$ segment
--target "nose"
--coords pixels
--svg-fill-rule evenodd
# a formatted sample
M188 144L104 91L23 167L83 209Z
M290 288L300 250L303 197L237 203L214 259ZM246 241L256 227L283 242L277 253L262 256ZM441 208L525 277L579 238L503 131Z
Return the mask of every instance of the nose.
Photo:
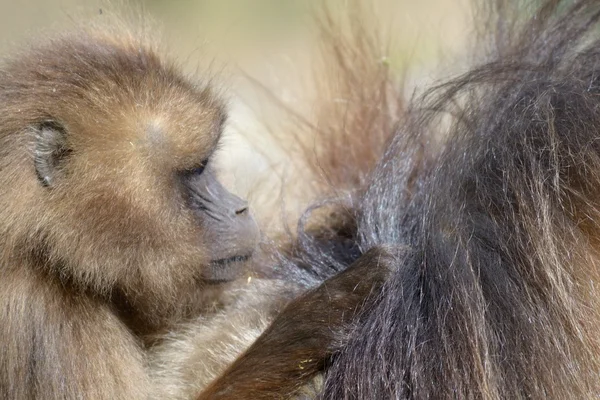
M235 227L237 239L240 244L242 244L242 247L252 248L257 245L260 235L258 225L251 212L248 202L230 193L230 213L233 212L233 222Z
M240 205L235 211L235 215L240 216L246 216L248 213L249 215L249 207L247 203L247 202L244 201L244 204Z

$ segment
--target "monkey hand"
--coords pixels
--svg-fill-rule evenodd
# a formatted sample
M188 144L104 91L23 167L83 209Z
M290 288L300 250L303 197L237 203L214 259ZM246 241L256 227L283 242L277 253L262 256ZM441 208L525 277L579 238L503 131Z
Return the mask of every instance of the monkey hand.
M352 321L360 316L360 310L373 302L396 262L396 258L389 249L378 247L368 251L345 270L290 303L251 347L232 364L225 372L200 394L199 399L279 399L289 397L321 370L325 362L333 353L345 335L344 331Z

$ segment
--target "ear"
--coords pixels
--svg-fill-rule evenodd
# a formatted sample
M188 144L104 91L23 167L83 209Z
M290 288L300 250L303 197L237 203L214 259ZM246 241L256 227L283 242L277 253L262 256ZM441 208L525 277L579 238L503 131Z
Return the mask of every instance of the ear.
M48 187L52 187L55 183L56 178L60 175L60 167L69 152L67 145L66 135L66 131L62 125L54 121L47 121L34 128L35 138L34 164L38 178L43 186Z

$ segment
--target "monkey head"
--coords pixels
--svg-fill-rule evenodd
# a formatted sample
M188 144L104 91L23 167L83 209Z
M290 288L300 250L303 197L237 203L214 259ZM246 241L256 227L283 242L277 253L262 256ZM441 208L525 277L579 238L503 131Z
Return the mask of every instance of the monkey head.
M211 158L219 142L226 116L224 105L208 85L194 84L158 56L152 46L126 35L118 38L85 33L55 38L6 63L0 71L0 168L0 227L4 245L4 259L12 257L19 264L34 257L44 270L79 287L105 294L120 291L134 307L146 308L149 313L169 312L169 305L181 300L182 292L195 290L202 283L230 280L237 275L243 260L251 255L258 241L259 232L245 201L228 192L219 182L211 165Z

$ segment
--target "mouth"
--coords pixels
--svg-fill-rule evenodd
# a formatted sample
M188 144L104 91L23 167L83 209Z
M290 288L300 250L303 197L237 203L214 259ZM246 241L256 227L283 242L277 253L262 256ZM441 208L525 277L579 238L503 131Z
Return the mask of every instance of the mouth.
M215 260L211 261L208 267L204 272L203 277L206 282L215 284L228 282L240 278L245 270L243 263L247 261L251 258L251 254L246 255L239 255Z
M214 266L221 266L234 263L238 263L247 261L251 258L251 254L247 254L249 255L239 255L231 257L214 260L211 261L211 265Z

